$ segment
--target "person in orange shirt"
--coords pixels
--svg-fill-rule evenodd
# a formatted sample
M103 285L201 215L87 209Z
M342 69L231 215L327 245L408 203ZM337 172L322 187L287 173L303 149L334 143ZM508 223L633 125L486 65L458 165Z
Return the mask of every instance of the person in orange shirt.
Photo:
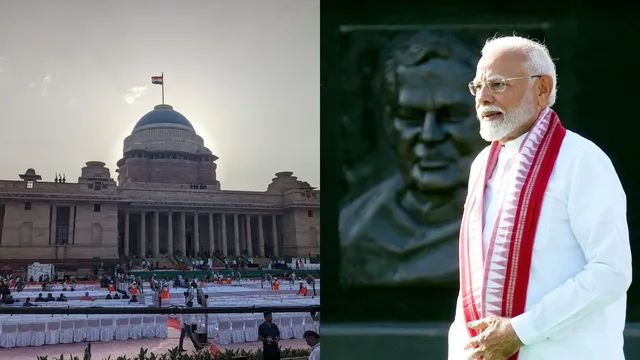
M277 278L274 278L273 286L273 290L279 290L279 282Z
M300 282L300 286L299 291L297 294L298 295L306 296L308 291L306 287L303 283L304 282Z
M136 282L134 281L130 287L129 289L132 295L138 295L138 286Z
M113 282L112 282L111 283L110 282L108 286L108 290L111 294L111 292L115 292L115 286Z
M169 297L169 289L168 285L164 284L163 283L162 290L160 296L163 299L168 299Z

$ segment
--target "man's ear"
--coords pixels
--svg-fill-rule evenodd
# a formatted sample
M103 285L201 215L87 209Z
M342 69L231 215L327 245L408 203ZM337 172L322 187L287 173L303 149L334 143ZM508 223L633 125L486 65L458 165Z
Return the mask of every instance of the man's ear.
M549 75L542 75L538 80L534 88L535 90L534 96L538 105L543 107L548 105L548 101L553 87L553 78Z

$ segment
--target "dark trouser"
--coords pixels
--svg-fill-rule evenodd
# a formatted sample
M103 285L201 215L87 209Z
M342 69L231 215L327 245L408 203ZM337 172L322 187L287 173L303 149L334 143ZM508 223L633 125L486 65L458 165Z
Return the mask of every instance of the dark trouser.
M280 353L278 345L274 345L276 346L264 346L263 357L264 360L280 360Z
M312 283L313 293L314 298L316 295L317 297L316 292L315 283Z
M196 340L193 331L192 325L184 325L181 330L181 332L179 342L179 349L183 349L183 345L184 337L187 335L196 349L199 349L200 345L199 344Z

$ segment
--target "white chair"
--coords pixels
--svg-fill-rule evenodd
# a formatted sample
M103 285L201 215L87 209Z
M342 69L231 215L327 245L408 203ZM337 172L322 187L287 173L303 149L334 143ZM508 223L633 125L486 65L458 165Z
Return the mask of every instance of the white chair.
M131 317L129 321L130 326L129 327L129 337L132 339L141 339L142 337L143 330L142 323L142 317L138 316L139 317Z
M74 320L74 336L73 341L76 342L82 342L86 340L87 338L87 331L88 333L87 324L87 319L85 318L79 318Z
M155 318L155 337L158 338L167 338L168 336L168 316L166 315L156 315Z
M87 319L87 326L88 330L86 334L86 340L90 342L100 341L100 319L98 318L89 318L91 319Z
M242 343L246 342L245 335L244 327L245 321L241 316L235 315L231 315L232 335L232 343Z
M155 336L155 316L151 315L151 316L147 315L147 316L142 317L142 336L145 338L154 338Z
M50 320L46 322L45 344L52 345L59 344L61 326L61 322L60 318L55 320Z
M59 343L64 344L72 343L74 334L74 319L65 318L60 321L60 330Z
M129 317L127 316L119 316L115 318L116 327L115 328L115 340L125 340L129 339L130 335L129 322Z
M208 333L208 329L206 327L206 315L204 314L195 314L193 319L194 319L196 326L197 332L201 333L206 332Z
M45 338L47 323L44 321L33 322L31 329L30 346L43 346L45 343Z
M17 336L18 328L18 324L14 323L3 323L2 326L2 331L0 334L0 347L7 348L12 348L16 347Z
M280 328L280 338L283 339L292 339L293 337L292 317L289 315L284 315L279 318L280 320L278 325L277 323L279 330Z
M230 318L223 318L219 319L219 323L218 340L219 344L223 345L227 345L232 343L232 323Z
M214 314L210 314L212 315L209 315L209 323L207 331L208 333L208 337L213 338L218 336L219 328L219 324L220 318Z
M299 314L296 314L292 316L292 327L293 337L296 339L302 339L305 330L304 329L304 320L303 316Z
M115 332L114 319L111 317L100 318L100 341L110 341L114 340L115 334Z
M26 319L18 324L17 334L16 341L16 347L25 347L30 345L31 331L31 327L32 323L28 320L30 319Z
M248 316L244 316L244 320L245 338L246 342L254 342L258 341L258 322L254 315L248 314Z
M307 313L304 318L304 330L306 331L308 330L316 332L318 331L318 327L317 325L310 314L308 313Z

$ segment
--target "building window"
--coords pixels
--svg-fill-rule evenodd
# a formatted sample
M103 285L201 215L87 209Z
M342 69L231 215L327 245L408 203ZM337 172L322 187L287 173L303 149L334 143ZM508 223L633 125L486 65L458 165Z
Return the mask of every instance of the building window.
M94 190L102 190L102 183L100 182L95 182L94 185Z
M94 204L94 212L100 212L101 210L101 205L99 204Z
M34 181L32 180L28 180L26 183L26 188L31 189L34 187Z
M314 215L312 210L308 210L308 217L313 217L313 215Z
M33 205L29 202L26 202L24 205L24 210L31 210L32 206Z
M64 225L57 225L56 228L56 244L59 245L67 245L69 241L68 234L69 236L69 227Z

